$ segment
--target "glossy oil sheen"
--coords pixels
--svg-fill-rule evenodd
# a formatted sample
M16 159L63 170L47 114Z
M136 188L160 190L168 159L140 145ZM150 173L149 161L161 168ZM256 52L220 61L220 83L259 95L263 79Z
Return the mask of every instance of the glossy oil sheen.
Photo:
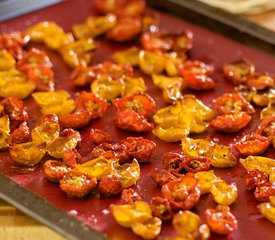
M15 162L11 160L7 152L0 152L0 172L36 194L76 217L101 232L105 233L112 239L129 239L133 240L140 239L129 230L121 227L116 223L108 210L110 203L119 203L119 198L107 198L101 197L97 194L81 199L72 199L67 197L56 184L51 183L45 178L42 168L43 162L32 171L23 170ZM275 58L258 50L247 47L243 44L232 41L220 35L191 24L183 20L161 12L161 26L171 32L180 32L185 29L190 29L194 34L194 47L191 52L190 59L198 59L214 65L215 69L213 76L217 84L215 90L206 92L188 92L194 94L206 104L211 107L213 98L231 91L233 86L223 78L222 65L244 57L254 63L258 72L268 71L274 74ZM274 239L275 229L274 225L263 218L258 212L256 207L257 203L253 195L245 190L245 170L239 163L236 167L228 169L214 169L216 174L221 177L229 183L236 182L239 192L238 201L230 208L238 221L238 230L226 236L211 235L211 239L250 240L264 239L269 240ZM65 31L70 31L72 24L82 22L88 17L96 14L93 8L93 1L83 0L70 0L0 24L0 33L23 30L31 25L41 21L54 21L61 25ZM157 142L157 151L151 163L141 164L141 177L135 189L146 201L150 201L152 196L162 195L149 175L151 170L160 167L160 158L166 151L181 151L180 143L172 144L157 139L153 134L149 133L141 136ZM89 129L98 128L105 130L118 140L122 139L128 136L137 136L137 134L130 133L117 129L113 124L114 110L110 105L107 111L101 119L94 120L86 127L80 131L83 139L79 152L84 156L91 152L92 146L89 142ZM73 87L69 80L69 76L72 70L64 63L58 53L48 50L44 45L33 44L28 47L35 47L45 50L53 63L54 67L56 90L65 89L73 95L82 90ZM252 122L242 131L236 134L220 134L209 129L206 133L190 137L204 137L209 136L216 139L222 144L232 144L234 139L254 130L259 121L256 116ZM125 49L131 45L116 45L101 39L101 43L93 56L92 65L111 58L111 54L118 50ZM152 83L151 79L136 70L134 75L144 77L151 96L156 100L158 108L165 106L161 93ZM210 195L202 196L200 201L192 210L200 215L204 223L203 211L207 208L217 206ZM40 110L31 97L25 101L30 118L30 128L35 125L36 119L40 117ZM177 235L170 224L164 224L161 234L162 237ZM275 150L270 148L264 156L274 156Z

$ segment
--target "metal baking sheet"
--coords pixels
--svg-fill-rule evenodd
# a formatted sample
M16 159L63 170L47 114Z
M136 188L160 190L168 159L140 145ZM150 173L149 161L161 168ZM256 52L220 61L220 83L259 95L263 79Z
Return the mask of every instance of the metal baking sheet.
M1 186L0 197L70 239L103 239L107 237L111 239L128 239L135 240L140 239L129 230L121 227L115 222L108 210L110 204L119 202L119 197L109 198L100 197L98 194L81 199L70 199L59 189L58 185L49 182L44 176L42 168L43 162L34 169L30 171L23 170L12 160L6 152L0 152L0 180ZM179 3L186 2L191 7L193 1L170 1L148 1L153 5L158 2L158 9L160 15L162 27L171 32L179 32L184 29L190 29L194 34L194 45L189 58L201 60L214 65L215 69L213 77L218 85L215 90L208 92L187 92L194 94L208 106L212 106L212 99L226 92L231 91L233 86L224 79L221 68L223 64L244 57L254 62L257 71L274 72L275 57L262 51L268 49L261 44L256 44L258 50L246 45L246 43L258 38L248 33L243 33L238 29L230 27L241 35L242 43L220 34L218 28L214 32L209 30L207 26L201 26L204 21L200 20L200 24L196 23L197 19L205 19L201 14L202 9L197 7L188 8ZM211 239L257 240L264 236L266 240L273 239L274 231L274 226L258 213L253 195L245 191L244 178L244 169L240 164L232 169L215 169L215 173L220 176L228 182L236 182L239 190L238 200L232 207L232 211L237 217L239 224L238 230L227 236L212 235ZM85 0L68 0L41 10L30 13L26 15L9 20L0 24L0 33L23 30L31 25L44 20L58 22L66 31L70 31L72 24L82 22L88 17L96 14L93 5L93 1ZM141 164L141 177L134 189L147 201L161 193L149 175L151 170L159 167L159 161L163 153L173 150L180 151L180 144L166 143L158 139L150 133L141 135L157 143L157 152L150 164ZM92 150L88 140L89 130L93 128L101 128L112 134L116 140L120 140L128 136L138 135L119 130L113 125L114 109L110 106L102 118L93 121L80 131L83 138L83 143L79 150L82 155L86 155ZM48 49L44 46L39 44L32 44L28 47L36 47L46 51L54 65L53 69L55 74L56 90L67 89L72 95L81 90L72 86L68 80L71 70L63 61L57 53ZM102 39L100 46L96 51L91 64L95 64L105 60L110 60L113 52L129 47L129 45L114 44ZM241 136L255 129L258 123L256 118L252 123L238 134L220 134L210 129L205 133L196 137L210 137L218 139L221 144L231 144L237 135ZM156 101L159 108L165 106L161 92L155 88L150 78L136 69L135 75L144 77L150 94ZM30 124L32 128L35 121L40 115L40 110L31 97L25 100L30 117ZM216 206L211 196L203 196L193 211L202 216L205 208ZM165 224L162 229L161 236L170 236L176 234L171 225ZM162 12L159 8L164 8L176 14L180 14L181 18ZM274 149L270 148L265 155L274 157ZM258 40L270 47L273 44L263 40ZM220 23L225 29L227 28L225 23ZM196 21L190 22L193 15ZM207 16L210 22L211 16Z

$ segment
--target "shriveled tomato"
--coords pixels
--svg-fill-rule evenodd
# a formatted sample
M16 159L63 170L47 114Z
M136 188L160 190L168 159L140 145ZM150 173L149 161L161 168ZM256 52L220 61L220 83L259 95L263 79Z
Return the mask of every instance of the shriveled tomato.
M206 171L209 170L211 163L211 162L210 158L202 156L197 156L199 157L192 157L187 158L185 162L184 163L184 169L188 172L194 173L202 171Z
M237 190L236 184L234 183L233 183L229 185L224 181L222 180L216 180L212 182L211 185L210 191L215 201L219 204L228 206L232 204L236 201L238 193Z
M78 164L82 162L82 158L80 154L77 150L78 149L73 148L69 148L65 150L63 156L63 164L70 167L75 168L77 165Z
M92 159L84 163L80 164L76 166L76 169L82 172L83 173L87 174L90 176L96 177L99 180L101 180L103 176L107 175L111 173L111 163L117 160L112 159L108 159L102 156L94 159Z
M78 65L73 71L70 76L70 80L72 81L73 85L78 86L87 86L96 78L96 74L95 73L92 69L93 68L81 65Z
M199 216L194 213L190 211L186 210L187 211L182 211L176 214L175 215L173 219L173 226L176 230L176 231L180 233L181 237L183 237L183 239L196 239L197 237L200 224L201 221Z
M149 162L154 154L156 150L156 146L155 142L151 141L152 140L145 139L142 137L128 137L122 141L122 145L123 143L126 147L127 154L131 157L135 158L136 159L140 162Z
M223 206L219 205L215 208L217 209L212 209L208 208L205 212L205 216L206 222L210 228L212 232L223 235L225 235L237 230L238 225L236 217L230 212L230 208L227 206Z
M129 131L138 132L148 132L150 131L154 128L154 124L149 122L148 122L146 118L138 114L136 111L132 110L126 110L118 112L115 118L115 124L118 128Z
M258 169L253 169L255 170L249 170L247 171L246 182L246 187L248 191L255 191L256 187L261 186L268 182L269 178L268 174Z
M255 133L250 133L252 134L247 134L234 144L234 146L243 156L256 155L260 155L265 152L268 147L270 143L270 139L268 139L268 138Z
M73 113L67 114L63 116L61 116L59 121L61 126L66 128L70 128L77 129L81 128L85 126L90 122L91 118L91 114L88 112L75 112Z
M252 105L241 95L237 93L226 93L221 96L215 99L214 102L214 107L217 111L218 113L223 114L230 114L242 112L246 112L247 114L251 114L255 112L255 111Z
M57 183L63 178L65 174L67 174L72 168L66 165L61 162L54 160L48 160L43 164L44 172L47 178L51 181Z
M121 198L122 204L133 204L137 201L141 201L142 199L138 194L137 192L132 189L134 188L126 188L128 189L123 189L121 194Z
M248 125L248 124L251 120L251 116L249 114L242 112L238 113L220 115L215 118L210 122L210 126L214 128L215 130L225 132L237 132L241 130L243 128Z
M120 164L116 161L113 161L111 164L112 174L118 177L120 181L122 184L122 188L126 188L130 187L134 184L136 183L140 176L140 168L139 164L135 158L131 163Z
M92 158L93 157L96 158L102 156L108 159L116 159L120 161L120 162L124 162L128 160L129 156L128 155L127 150L125 145L120 143L108 143L104 142L93 148L93 149L90 154Z
M184 169L184 164L187 159L186 158L183 154L174 152L168 152L164 154L161 160L163 167L168 171L174 173L180 173L180 171Z
M214 67L213 66L197 60L193 61L189 60L185 62L180 66L179 67L180 74L185 78L188 74L201 75L210 76L213 72L214 71Z
M48 144L47 151L52 157L59 158L63 158L64 154L64 152L68 149L75 148L80 141L81 141L81 136L79 132L75 131L72 129L66 129L61 132L59 137L53 139L53 141Z
M260 202L267 202L271 196L275 196L275 184L267 182L268 183L266 183L262 185L257 186L254 192L255 199Z
M186 86L191 89L196 90L210 90L215 88L215 81L210 77L202 74L198 74L188 73L190 74L185 74L184 79Z
M150 174L151 178L155 181L158 186L161 186L171 181L173 181L177 180L177 177L170 172L164 169L159 170L157 169L153 170Z
M218 179L219 178L215 175L213 170L208 170L210 171L203 171L195 173L195 177L198 178L199 182L199 187L202 195L203 194L210 193L211 185L212 182Z
M273 87L274 87L275 83L275 77L272 75L268 73L262 73L256 72L248 77L247 81L245 82L246 86L247 86L251 89L262 90L266 88Z
M66 193L68 197L75 197L79 198L83 197L88 194L97 187L97 179L94 177L89 176L85 174L74 169L66 173L60 181L60 189Z
M60 130L58 119L57 115L53 114L48 114L50 115L46 115L42 116L42 117L36 126L31 132L32 139L35 141L47 142L46 143L47 145L51 143L53 140L59 136Z
M107 197L119 194L122 190L122 184L119 178L115 175L110 174L110 175L103 176L98 186L100 193Z
M253 170L257 169L262 171L268 174L274 172L275 168L275 160L272 158L265 157L259 156L248 156L247 158L243 159L241 157L240 162L243 166L244 166L246 170Z
M139 114L140 115L146 117L144 118L149 118L154 112L156 109L156 104L154 99L149 95L145 93L135 93L137 94L130 95L122 98L116 99L115 98L112 102L114 106L118 112L126 110L133 110Z
M29 117L25 107L25 105L23 101L16 98L10 97L2 100L0 104L2 105L4 109L4 113L8 115L10 119L10 127L12 131L16 128L22 123L28 120Z
M30 141L31 139L30 129L29 128L27 122L22 122L19 127L14 130L11 135L11 143L14 144L18 144Z
M39 163L41 159L42 159L46 152L46 144L47 143L43 142L31 141L33 142L29 142L18 144L13 145L9 147L9 152L13 160L22 165L29 166L34 166Z
M244 59L242 59L226 64L223 67L223 71L227 79L233 83L234 85L238 85L246 82L249 76L252 75L255 71L255 67L253 63L249 61Z
M164 197L167 198L172 208L176 210L186 210L190 209L199 201L200 195L200 191L198 183L198 179L195 178L194 174L189 173L184 176L180 179L175 181L171 181L162 186L162 190L161 190Z
M264 119L261 122L257 128L257 129L255 134L264 135L262 136L268 137L270 140L275 141L273 140L275 137L275 116L272 116L271 114L271 116Z
M96 144L100 144L106 142L111 142L112 140L112 136L108 133L105 131L100 129L96 129L92 128L90 131L89 139L90 139L92 143Z
M106 37L110 40L117 42L127 42L136 39L141 32L141 23L140 18L126 17L122 17L124 18L119 18L115 26L108 32Z
M160 197L153 197L150 203L150 208L151 206L153 216L155 216L159 218L164 221L168 221L172 220L174 214L171 207L169 202L167 199Z

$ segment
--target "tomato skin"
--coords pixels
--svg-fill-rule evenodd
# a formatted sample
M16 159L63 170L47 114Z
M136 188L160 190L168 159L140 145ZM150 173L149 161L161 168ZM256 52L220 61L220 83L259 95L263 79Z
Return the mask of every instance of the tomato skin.
M250 134L246 135L237 142L234 145L234 146L238 151L241 155L245 156L254 155L260 155L266 151L270 143L270 141L268 138L255 133Z
M227 79L233 83L235 85L237 85L245 83L250 75L254 74L255 70L255 68L254 64L249 61L244 59L242 59L226 64L223 67L223 71Z
M262 185L257 186L254 193L255 199L260 202L268 202L270 196L275 196L275 185L272 183L266 182L268 183L266 183Z
M115 118L115 125L119 128L123 129L124 130L135 132L147 132L151 131L154 127L154 125L153 123L149 123L146 118L140 115L136 112L133 110L127 110L123 111L120 111Z
M149 162L151 159L156 150L156 145L153 141L146 139L145 139L142 137L128 137L122 141L122 145L123 144L126 146L127 152L130 157L135 158L140 162Z
M122 190L122 184L117 176L113 175L110 174L110 175L103 176L98 186L100 193L107 197L108 197L119 194Z
M137 93L132 95L123 97L121 98L114 99L112 102L117 112L123 111L129 109L129 110L133 110L138 113L138 114L147 118L151 117L151 115L155 112L156 108L156 104L154 100L149 94L143 93Z
M83 197L88 194L97 187L97 180L95 177L91 177L76 170L72 169L66 174L63 177L60 181L60 189L66 193L68 197L70 197L75 198L73 197L79 198Z
M128 189L123 189L121 194L121 198L122 204L128 204L132 205L133 204L137 201L141 201L142 199L138 194L137 192L132 189L134 188L126 188Z
M244 112L248 114L252 114L256 111L255 110L251 104L241 95L237 93L226 93L221 96L215 99L214 103L214 107L217 111L218 113L223 114L231 114L240 112Z
M28 128L27 122L22 122L19 127L12 132L11 137L11 143L14 144L18 144L27 142L31 140L31 136L29 126Z
M127 17L123 17L125 18L118 19L117 24L106 34L107 39L117 42L126 42L131 41L136 39L141 32L142 28L141 27L141 22L139 18Z
M230 212L230 208L226 206L219 205L214 209L206 209L205 213L205 217L207 225L209 226L212 232L223 235L226 235L233 231L237 230L238 225L237 221L234 215Z
M59 182L65 175L66 174L72 169L71 167L66 165L61 162L54 160L48 160L43 164L44 172L47 178L51 181L56 183L60 183Z
M210 122L210 126L212 126L215 130L225 132L237 132L239 131L247 125L251 120L251 116L245 113L241 112L240 113L228 114L220 115L215 118Z
M209 170L211 165L211 161L210 158L202 156L197 156L199 157L192 157L187 158L185 162L184 163L184 168L187 172L194 173L203 171L207 171Z
M160 197L153 197L150 203L150 208L151 206L153 216L157 217L164 221L171 221L173 217L174 214L171 207L169 202L167 199Z
M177 173L181 172L184 168L184 164L186 160L186 158L183 154L174 152L168 152L164 154L161 161L163 166L168 172Z
M256 169L254 170L249 170L247 171L246 182L246 187L248 191L255 191L255 190L258 186L262 186L263 185L269 181L269 175L264 172L260 170Z
M113 138L112 137L112 136L105 131L100 129L96 129L92 128L90 131L89 138L90 139L92 143L97 145L103 143L107 143L111 142Z
M190 209L199 201L200 195L200 191L197 178L195 178L194 174L190 173L183 176L180 180L172 181L171 181L163 185L161 190L163 195L169 202L172 208L176 210L186 210Z

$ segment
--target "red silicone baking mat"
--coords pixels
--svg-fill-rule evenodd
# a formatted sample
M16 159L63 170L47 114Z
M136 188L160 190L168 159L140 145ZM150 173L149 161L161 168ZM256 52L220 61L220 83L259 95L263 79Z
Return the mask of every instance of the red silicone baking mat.
M97 194L81 199L72 199L67 197L56 184L51 183L45 178L42 168L43 162L30 171L22 170L15 162L11 160L7 152L0 152L0 173L37 195L39 199L43 199L66 212L112 239L129 239L134 240L139 238L128 229L121 227L115 222L108 209L110 204L119 202L119 197L105 198ZM213 76L217 84L215 90L204 92L187 92L194 94L207 105L211 107L213 98L232 90L232 84L225 80L222 71L222 65L244 57L254 63L258 72L274 72L275 58L261 51L250 48L241 43L231 40L223 36L187 22L174 16L162 12L160 14L161 26L171 32L180 32L186 29L192 30L194 37L194 45L189 58L201 60L214 65L215 69ZM227 169L214 169L216 174L224 179L229 183L236 182L239 192L238 201L230 207L238 222L238 230L226 236L211 235L211 239L251 240L263 238L268 239L274 239L275 230L273 225L258 213L253 194L246 192L244 183L245 169L239 164L233 168ZM102 118L93 121L80 131L82 138L82 144L78 151L85 157L91 150L92 146L89 142L88 137L90 128L99 128L105 130L118 140L124 139L128 136L142 136L157 142L157 152L150 163L141 164L141 177L134 188L146 201L150 201L152 197L160 195L160 191L149 175L150 171L160 167L160 158L166 152L174 150L181 151L180 143L167 143L158 139L152 134L134 134L117 129L113 124L114 110L111 105ZM40 21L54 21L63 27L65 31L70 31L72 24L82 22L88 17L96 14L93 5L93 1L85 0L68 0L53 6L1 23L0 28L0 33L22 30ZM74 95L84 89L74 88L68 79L72 70L66 65L58 54L42 45L36 44L31 44L27 47L35 47L45 50L54 66L56 90L65 89ZM128 48L132 44L114 44L100 38L100 45L95 52L91 65L106 60L111 60L111 54L116 51ZM221 144L232 144L235 138L254 130L258 123L257 116L243 131L236 134L220 134L210 129L202 135L194 135L190 137L209 137L217 139ZM150 95L156 100L158 108L165 106L160 90L156 89L149 77L136 70L134 75L144 77ZM40 110L31 97L25 100L30 119L29 123L32 128L40 115ZM192 210L202 216L205 208L217 206L210 195L202 196L200 201ZM160 236L171 236L176 234L170 224L164 224ZM274 156L274 149L270 148L264 156ZM15 192L17 186L13 186ZM16 204L16 200L12 202Z

